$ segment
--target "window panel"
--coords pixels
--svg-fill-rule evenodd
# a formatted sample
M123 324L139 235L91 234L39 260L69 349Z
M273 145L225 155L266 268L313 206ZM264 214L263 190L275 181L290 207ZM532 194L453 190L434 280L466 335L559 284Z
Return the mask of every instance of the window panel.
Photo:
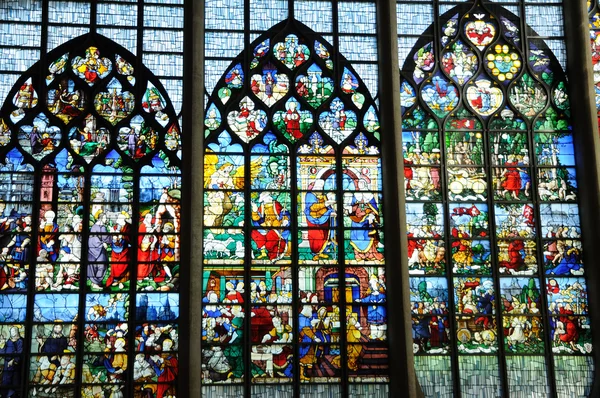
M0 32L3 32L0 36L0 44L7 46L23 46L32 47L39 46L40 42L41 28L39 25L28 25L12 23L2 23L0 26ZM19 34L15 33L19 32Z
M253 41L243 54L232 62L233 50L206 50L215 60L206 61L208 101L205 122L204 260L205 264L203 310L206 372L202 375L204 385L226 382L244 384L246 393L287 392L286 383L298 384L304 393L343 394L339 383L379 382L378 387L364 387L354 383L349 389L360 395L370 392L385 395L388 376L386 289L382 203L381 164L379 158L380 126L376 108L368 89L377 90L376 38L357 34L340 38L348 41L346 54L337 52L323 38L298 32L293 21L287 28L283 7L264 11L259 24L254 13L250 15L250 29L263 30L282 20L281 24L262 35L249 34ZM297 2L295 17L325 31L338 30L327 13L318 14L320 21L311 21L317 14L306 7L321 5L330 10L331 2ZM360 26L345 29L351 32L372 31L372 25L363 26L357 10L375 11L374 3L340 4L339 16L356 18ZM222 346L230 337L217 337L222 328L249 334L250 346L236 340L233 346ZM245 318L233 316L238 326L226 321L227 302L244 303ZM366 42L359 59L364 62L366 54L372 62L350 65L343 56L353 56L357 41ZM276 388L259 388L258 383L284 383ZM210 47L215 45L220 36L209 33ZM251 8L264 6L264 2L250 2ZM371 14L363 16L372 22Z
M96 23L100 25L116 26L122 26L135 27L137 24L137 13L138 9L136 5L120 4L104 4L100 3L97 7L97 14Z
M333 27L332 22L332 6L331 2L323 1L311 1L301 0L301 1L294 1L295 13L297 19L315 31L320 33L331 32Z
M181 7L149 6L144 6L144 27L169 28L183 28L183 19L184 9Z
M407 211L408 249L413 320L413 339L418 378L427 395L459 394L463 396L498 395L550 395L549 376L566 382L555 391L574 391L573 382L581 377L564 373L563 358L581 358L591 346L589 321L583 312L587 294L577 205L577 189L564 62L563 19L560 6L547 6L539 13L536 5L497 6L465 1L460 5L439 6L439 25L429 27L418 40L411 40L412 27L399 26L399 45L412 45L412 51L402 53L401 94ZM527 23L539 34L553 39L527 39L516 16L509 13L519 6L527 12ZM429 362L427 368L418 365L433 358L444 358L443 371ZM446 393L439 387L444 375L455 380ZM570 298L563 297L563 290L567 285L574 289ZM402 0L400 10L414 5ZM448 299L448 286L453 286L453 298ZM447 344L437 332L443 328ZM443 165L446 175L440 176L439 165ZM413 16L398 15L402 21ZM589 392L590 383L580 389Z
M90 20L113 26L110 14L123 13L122 24L137 26L136 8L101 3L97 10L87 2L48 2L49 25L13 24L11 17L39 23L39 11L34 4L29 18L2 7L2 20L12 21L3 24L7 57L4 70L24 71L24 75L1 74L5 113L0 116L0 140L5 163L0 169L0 185L2 189L2 214L7 215L1 226L2 262L9 271L2 280L0 331L3 341L0 358L4 372L1 394L43 394L47 384L53 384L52 393L62 396L147 393L150 389L167 395L175 393L178 369L179 319L180 219L181 178L178 167L181 155L180 132L174 107L159 81L149 70L108 37L113 38L135 53L137 40L143 40L141 29L98 28L95 36L76 37L91 31ZM182 102L181 60L169 60L172 65L165 80L179 110ZM168 37L173 49L182 47L183 35L174 33ZM67 42L59 53L53 48ZM32 352L27 360L21 356L25 352ZM45 63L33 65L43 56ZM13 95L5 98L14 84ZM51 51L44 53L43 44Z

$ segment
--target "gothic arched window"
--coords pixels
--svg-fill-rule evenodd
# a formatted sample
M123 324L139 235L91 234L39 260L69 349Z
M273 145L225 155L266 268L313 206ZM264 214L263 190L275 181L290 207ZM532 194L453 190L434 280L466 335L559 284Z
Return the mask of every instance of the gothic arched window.
M377 106L358 72L329 41L294 19L288 19L255 39L223 72L207 103L205 117L204 185L204 242L202 335L203 391L209 396L233 396L268 393L278 397L298 391L308 396L326 392L335 396L386 396L388 376L387 323L380 149L381 134Z
M415 363L422 387L427 395L493 396L584 395L589 391L594 367L581 236L570 107L565 74L552 52L521 19L499 6L475 1L439 12L436 5L432 14L438 22L429 27L409 52L401 72L401 92L408 247ZM523 5L515 5L514 11L526 10Z
M20 396L24 384L29 396L140 396L150 393L165 396L175 393L178 374L179 294L181 164L181 136L177 116L161 82L131 52L101 35L87 33L49 52L18 79L4 102L0 116L0 262L0 329L4 337L0 343L1 391L3 396Z

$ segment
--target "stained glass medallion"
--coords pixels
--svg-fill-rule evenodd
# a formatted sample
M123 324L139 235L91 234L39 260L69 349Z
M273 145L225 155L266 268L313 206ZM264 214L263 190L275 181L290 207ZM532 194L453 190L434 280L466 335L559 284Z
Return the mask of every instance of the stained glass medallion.
M288 20L253 40L251 62L245 63L246 55L242 54L227 67L208 101L205 125L204 270L203 313L203 383L206 387L226 383L235 386L245 382L253 387L260 384L318 383L338 389L341 383L384 383L388 381L386 287L383 226L380 144L381 131L377 108L359 74L325 39L318 37L298 21ZM232 83L242 70L251 77L238 86Z
M400 98L403 115L403 147L413 339L416 369L426 396L456 396L545 395L548 377L565 379L563 363L590 354L590 323L581 307L587 299L578 206L574 204L578 195L566 79L562 67L542 39L523 37L520 19L500 6L478 0L450 9L450 5L440 6L439 26L430 26L407 54L401 74ZM590 387L589 380L585 386L556 386L561 395L583 395ZM402 1L402 9L416 11Z

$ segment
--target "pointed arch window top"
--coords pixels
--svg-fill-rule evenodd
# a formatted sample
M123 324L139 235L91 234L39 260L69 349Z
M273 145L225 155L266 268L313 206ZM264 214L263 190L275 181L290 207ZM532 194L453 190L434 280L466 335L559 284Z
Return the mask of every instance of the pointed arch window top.
M60 147L69 148L77 160L81 158L87 163L92 162L98 155L105 154L111 149L120 150L126 157L138 160L148 154L154 153L164 145L167 153L179 156L180 146L179 126L174 110L160 81L128 51L116 43L100 35L88 34L72 40L48 53L45 58L34 65L18 80L4 104L4 108L10 116L0 123L0 135L6 138L0 140L0 146L8 145L14 138L8 140L9 132L15 133L17 146L38 162ZM168 140L163 145L160 141L164 133Z
M379 140L379 123L375 104L365 84L349 62L321 37L296 20L290 19L275 26L252 43L248 63L243 53L233 61L217 84L207 107L205 136L225 130L232 132L233 139L248 143L255 139L272 123L274 132L280 132L286 141L293 143L315 131L323 133L339 144L361 131L372 136L374 141Z

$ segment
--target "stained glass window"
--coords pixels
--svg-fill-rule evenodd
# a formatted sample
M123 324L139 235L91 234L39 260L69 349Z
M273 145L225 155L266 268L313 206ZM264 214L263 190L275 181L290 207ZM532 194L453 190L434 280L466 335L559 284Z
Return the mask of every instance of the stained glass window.
M1 57L0 64L3 104L0 114L0 396L72 397L125 396L164 397L177 395L179 333L179 293L181 194L181 111L183 10L179 5L160 6L126 2L40 1L4 1L0 7Z
M203 397L270 396L389 397L389 372L387 287L391 253L385 253L384 193L397 187L383 187L381 149L390 133L379 120L380 63L389 61L390 54L380 54L375 0L204 0L205 127L195 133L203 138L204 186L196 207L184 208L187 187L181 180L198 173L182 155L183 98L184 38L197 41L184 21L192 7L180 0L9 0L0 2L0 320L0 397L173 397L190 395L179 374L201 380ZM401 69L404 157L410 298L416 372L426 396L584 396L589 393L594 367L580 216L568 90L561 0L398 0L398 53ZM203 211L202 225L191 226L203 234L204 256L186 265L186 216ZM191 332L183 315L188 306L201 316L202 353L184 353ZM190 293L185 278L195 272L202 278L201 301L180 304L179 291ZM596 70L599 5L588 0L594 66ZM195 94L186 96L185 106L201 99Z
M210 1L206 3L206 48L214 48L207 55L204 173L204 246L202 324L202 384L205 397L272 396L281 397L296 393L302 396L387 396L388 368L386 290L380 149L382 137L375 97L377 85L377 55L375 35L375 5L371 2L298 1L288 10L286 2L275 2L263 10L257 2L245 2L250 8L249 22L233 11L232 32L210 18L236 2ZM216 38L226 36L231 46Z
M599 125L600 123L600 12L598 3L594 0L588 0L587 2L590 20L589 22L590 30L590 40L592 52L592 58L595 88L596 102L599 118Z
M413 23L399 25L403 143L411 298L415 366L423 391L429 396L584 396L589 393L594 369L581 234L568 88L564 71L561 3L540 5L533 1L507 1L502 6L478 1L439 5L402 1L398 3L398 20Z

